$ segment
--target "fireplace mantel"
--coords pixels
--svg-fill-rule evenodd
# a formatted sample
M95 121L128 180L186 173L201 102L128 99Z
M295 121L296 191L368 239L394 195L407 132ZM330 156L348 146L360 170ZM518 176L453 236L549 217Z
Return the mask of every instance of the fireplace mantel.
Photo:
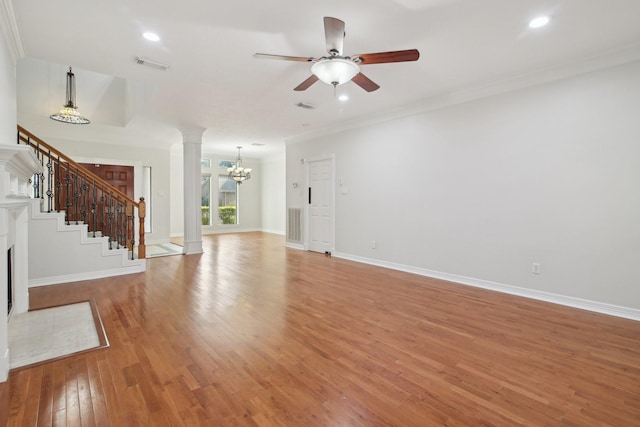
M13 146L9 145L0 145L0 203L6 200L25 199L30 197L29 179L36 173L42 172L43 167L30 147L17 145Z

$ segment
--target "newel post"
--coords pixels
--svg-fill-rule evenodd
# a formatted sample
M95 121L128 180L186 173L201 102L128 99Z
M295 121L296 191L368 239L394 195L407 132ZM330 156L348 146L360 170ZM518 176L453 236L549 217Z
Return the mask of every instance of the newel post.
M146 259L145 234L145 229L144 225L146 214L146 203L144 197L140 197L139 202L138 210L139 222L139 234L138 255L138 259Z

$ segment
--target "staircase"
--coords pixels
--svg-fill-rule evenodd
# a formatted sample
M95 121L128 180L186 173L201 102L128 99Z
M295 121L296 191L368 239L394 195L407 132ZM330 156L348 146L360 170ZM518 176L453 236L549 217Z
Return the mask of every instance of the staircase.
M143 197L137 202L23 128L18 126L18 144L24 144L33 148L43 167L42 173L37 174L32 178L33 198L30 202L28 258L29 262L29 287L84 280L141 272L146 270L144 235L144 218L147 210Z

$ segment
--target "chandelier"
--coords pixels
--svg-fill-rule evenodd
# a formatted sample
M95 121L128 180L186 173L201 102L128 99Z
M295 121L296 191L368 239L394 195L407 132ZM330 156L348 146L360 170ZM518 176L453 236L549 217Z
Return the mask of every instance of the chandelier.
M51 115L50 118L57 121L73 124L88 124L91 122L79 113L76 105L75 104L76 97L75 82L75 77L70 66L67 73L66 90L66 102L61 111Z
M240 152L241 146L237 146L238 150L238 156L236 162L236 164L232 167L227 168L228 176L240 185L242 182L251 178L251 174L252 168L246 168L242 167L242 160L240 156Z

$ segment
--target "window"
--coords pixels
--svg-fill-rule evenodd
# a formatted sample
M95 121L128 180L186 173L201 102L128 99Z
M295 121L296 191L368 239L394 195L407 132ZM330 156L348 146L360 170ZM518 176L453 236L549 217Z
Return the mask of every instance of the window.
M218 224L237 224L237 184L234 180L229 178L227 174L220 174L218 177Z
M214 169L213 174L207 173L201 173L201 224L204 226L219 225L233 225L238 224L238 186L236 182L228 177L227 168L235 166L235 162L225 160L217 162L218 169L217 175ZM217 207L212 206L212 202L216 197L216 190L218 201ZM217 208L217 213L211 211ZM217 188L215 182L217 176Z
M210 204L211 196L211 175L201 175L201 217L202 225L211 225L210 211L211 203Z

